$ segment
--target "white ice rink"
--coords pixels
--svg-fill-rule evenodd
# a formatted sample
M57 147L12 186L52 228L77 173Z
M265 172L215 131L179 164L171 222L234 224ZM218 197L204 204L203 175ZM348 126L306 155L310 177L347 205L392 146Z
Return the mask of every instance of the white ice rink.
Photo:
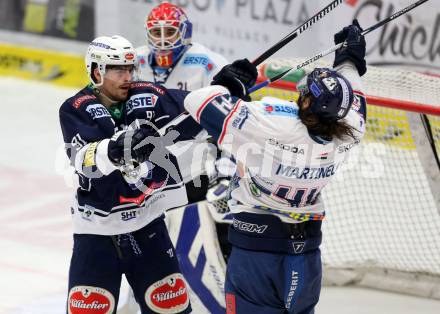
M72 89L58 88L48 84L25 81L11 78L0 78L0 110L2 120L0 126L0 296L0 314L63 314L65 307L64 300L67 288L67 275L72 243L69 204L74 191L66 184L69 180L60 175L64 166L62 138L58 120L58 108L65 99L73 95L76 91ZM321 314L345 313L404 314L409 313L440 314L440 301L356 288L332 288L324 287L316 313Z

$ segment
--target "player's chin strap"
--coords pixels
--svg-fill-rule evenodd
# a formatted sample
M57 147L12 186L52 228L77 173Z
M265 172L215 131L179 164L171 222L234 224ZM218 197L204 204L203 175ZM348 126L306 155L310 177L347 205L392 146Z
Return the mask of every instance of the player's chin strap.
M115 100L112 99L103 93L95 86L92 86L92 88L93 92L96 96L101 97L105 99L110 102L110 105L113 105L119 103L119 101Z

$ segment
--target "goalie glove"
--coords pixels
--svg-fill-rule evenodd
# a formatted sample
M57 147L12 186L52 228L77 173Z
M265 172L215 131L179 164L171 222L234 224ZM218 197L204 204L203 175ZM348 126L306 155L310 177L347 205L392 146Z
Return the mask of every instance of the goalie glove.
M363 29L360 26L357 20L355 19L352 24L344 28L339 32L334 35L334 40L335 44L339 44L343 42L347 42L340 49L336 50L335 54L334 67L335 67L347 60L353 62L357 69L360 76L363 76L367 71L365 58L366 52L366 42L364 37L362 34Z
M116 133L110 140L108 147L108 157L114 164L119 166L131 163L131 160L136 160L139 164L147 160L151 152L155 147L151 144L142 145L139 147L136 146L149 136L152 136L151 131L141 128L140 129L125 131Z
M231 64L224 66L214 77L210 85L221 85L227 88L232 96L233 96L249 101L251 100L249 96L247 91L255 84L258 74L256 67L247 59L241 59L235 61Z

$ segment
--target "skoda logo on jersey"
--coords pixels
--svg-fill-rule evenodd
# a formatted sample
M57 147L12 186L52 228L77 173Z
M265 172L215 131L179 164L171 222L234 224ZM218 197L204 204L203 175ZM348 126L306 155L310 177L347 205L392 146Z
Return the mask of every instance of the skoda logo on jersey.
M298 115L298 109L292 106L286 105L278 105L264 104L263 102L263 106L264 112L267 115L288 116L286 117L297 117Z
M142 93L144 94L139 94L131 96L129 100L128 100L126 104L127 108L127 114L129 114L134 111L132 110L143 108L150 108L154 107L159 97L155 95L150 93Z
M94 104L87 106L86 110L90 115L93 118L91 119L96 119L106 117L110 117L110 114L106 108L101 104Z
M294 145L291 145L282 143L275 138L272 138L268 139L268 144L271 145L275 146L283 150L289 151L289 152L297 154L302 154L303 156L305 152L303 148L300 148Z
M211 71L214 67L214 65L207 55L201 54L188 54L183 61L183 66L199 66L203 67L206 71L207 72Z

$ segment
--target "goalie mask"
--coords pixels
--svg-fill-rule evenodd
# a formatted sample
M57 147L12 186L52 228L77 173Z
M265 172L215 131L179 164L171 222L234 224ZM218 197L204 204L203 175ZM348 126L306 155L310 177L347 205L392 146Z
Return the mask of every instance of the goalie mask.
M311 112L317 115L323 120L337 121L345 117L350 109L354 99L354 97L351 85L344 77L335 71L328 68L316 68L311 73L300 80L297 85L297 88L301 96L311 95L311 104L310 108Z
M146 21L147 41L150 48L154 54L156 65L160 67L170 67L177 61L183 52L186 46L191 44L192 32L192 24L183 10L178 6L168 3L162 3L153 9L147 17Z
M89 44L85 59L88 76L92 84L97 87L103 85L106 71L109 67L122 66L133 66L134 69L136 57L136 52L132 44L126 39L120 36L114 35L116 36L102 36L95 39ZM97 68L101 76L101 81L98 83L93 73L94 68Z

